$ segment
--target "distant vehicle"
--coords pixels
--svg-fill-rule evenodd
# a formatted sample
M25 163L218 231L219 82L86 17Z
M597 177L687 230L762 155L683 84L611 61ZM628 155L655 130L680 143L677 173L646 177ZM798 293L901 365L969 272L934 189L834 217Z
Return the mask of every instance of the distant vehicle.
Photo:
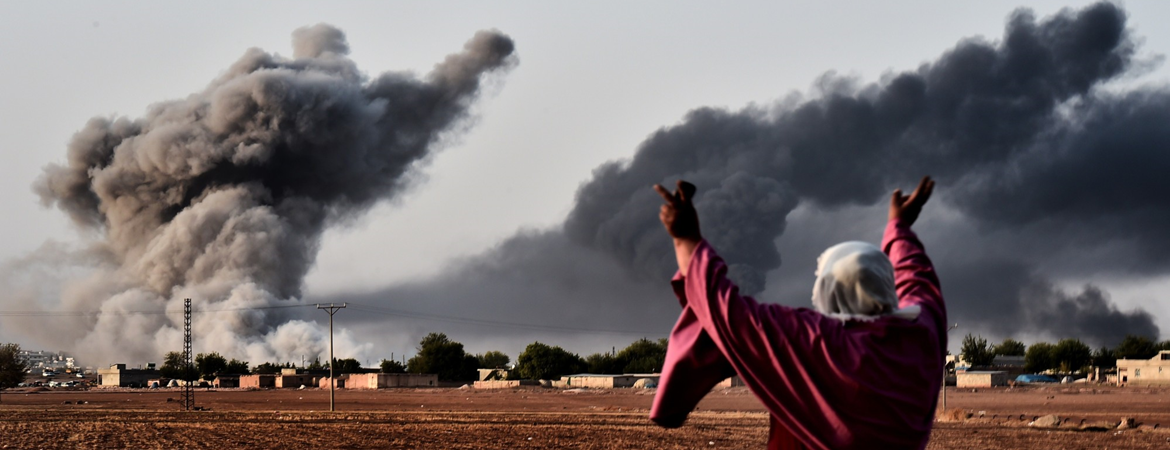
M42 372L42 376L45 377L51 377L56 375L56 373L54 371L50 370L45 370Z
M84 378L84 374L80 372L78 372L77 374L76 372L76 377L79 378Z

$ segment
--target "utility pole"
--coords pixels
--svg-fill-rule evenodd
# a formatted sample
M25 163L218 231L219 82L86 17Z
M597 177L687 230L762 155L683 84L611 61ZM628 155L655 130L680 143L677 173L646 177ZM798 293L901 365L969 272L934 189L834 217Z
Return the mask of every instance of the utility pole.
M192 382L192 380L187 380L193 371L192 354L191 312L191 299L187 298L184 302L184 329L183 360L182 377L184 382L181 393L180 407L185 411L189 411L194 408L195 403Z
M942 408L945 413L946 407L946 388L947 372L946 363L944 359L942 390ZM957 323L949 327L946 331L949 336L949 331L958 328L959 325ZM949 341L949 337L947 340Z
M336 380L334 372L335 360L333 350L333 316L338 310L346 308L346 302L339 306L332 303L327 306L319 304L315 305L317 309L325 310L330 315L330 358L329 362L330 372L330 410L331 412L335 411L334 394L334 385L336 384Z

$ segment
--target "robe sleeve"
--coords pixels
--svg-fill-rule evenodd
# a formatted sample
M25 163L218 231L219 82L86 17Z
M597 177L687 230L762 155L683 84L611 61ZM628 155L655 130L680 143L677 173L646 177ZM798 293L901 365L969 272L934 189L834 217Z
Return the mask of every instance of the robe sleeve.
M927 315L938 334L941 349L945 352L946 344L946 310L939 280L932 263L926 254L924 247L908 224L898 220L890 220L887 225L884 235L882 249L890 259L895 271L895 282L900 308L917 305L922 309L922 314Z

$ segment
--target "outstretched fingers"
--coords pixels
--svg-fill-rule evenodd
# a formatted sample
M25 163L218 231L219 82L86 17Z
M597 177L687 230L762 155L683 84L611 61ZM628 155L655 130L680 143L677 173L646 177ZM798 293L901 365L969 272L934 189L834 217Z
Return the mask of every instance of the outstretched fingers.
M659 184L655 184L653 187L655 190L667 203L672 204L675 202L675 198L666 188Z
M924 176L915 190L907 201L909 203L919 205L923 205L928 200L932 193L934 185L934 181L928 176Z

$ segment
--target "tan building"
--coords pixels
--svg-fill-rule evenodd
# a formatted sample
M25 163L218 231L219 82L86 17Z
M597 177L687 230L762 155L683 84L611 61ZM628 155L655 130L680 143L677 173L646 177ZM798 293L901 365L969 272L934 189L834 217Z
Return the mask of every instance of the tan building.
M636 382L640 379L644 379L653 380L656 384L660 376L659 374L576 374L561 377L560 382L555 384L559 387L576 388L624 388L633 387Z
M956 387L963 388L974 388L983 387L1006 386L1008 383L1008 375L1006 371L958 371L956 374Z
M1151 384L1170 384L1170 350L1163 350L1152 358L1145 360L1118 359L1116 363L1118 372L1117 376L1120 384L1132 383Z
M382 373L364 373L360 374L350 374L343 376L349 378L343 383L338 385L350 389L377 389L399 387L433 387L438 385L437 374L396 373L392 374ZM323 382L324 387L328 387L328 382Z
M716 385L716 387L725 388L737 387L741 387L746 386L742 379L737 375L735 375L722 381Z
M252 374L248 375L241 375L239 378L239 388L245 388L259 389L262 388L274 388L277 375L273 374Z
M315 386L319 377L305 372L299 369L293 368L283 368L281 374L275 377L274 384L274 388L300 388L301 386L310 387Z
M157 379L159 376L159 371L152 369L127 369L125 364L114 364L110 368L104 369L98 369L98 381L101 386L122 387L147 387L151 379Z

